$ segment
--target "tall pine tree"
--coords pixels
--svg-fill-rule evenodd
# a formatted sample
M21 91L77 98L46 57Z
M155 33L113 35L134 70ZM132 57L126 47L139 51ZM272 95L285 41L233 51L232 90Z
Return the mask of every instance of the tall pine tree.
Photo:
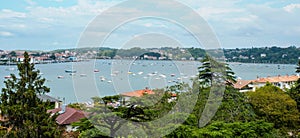
M212 84L212 80L218 78L228 84L231 85L236 82L236 78L233 71L231 69L228 65L229 64L219 62L215 60L211 57L208 55L206 55L202 61L202 66L198 67L198 74L199 72L198 78L200 82L201 86L206 87L210 87Z
M300 61L299 59L296 69L296 73L300 73Z
M36 96L39 94L49 93L50 89L44 85L45 79L42 79L39 74L39 70L35 70L34 64L30 63L30 57L26 51L24 54L24 61L18 64L19 77L11 73L12 78L5 81L5 88L2 89L1 97L0 106L1 115L7 118L7 120L1 123L8 128L5 137L33 137L37 138L54 137L59 137L60 133L58 126L55 121L55 118L48 113L46 108L49 104L49 102L44 102Z

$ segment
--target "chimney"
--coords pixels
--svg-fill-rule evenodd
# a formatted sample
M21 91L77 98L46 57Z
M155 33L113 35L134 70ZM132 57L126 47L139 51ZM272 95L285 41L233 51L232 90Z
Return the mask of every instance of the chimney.
M62 114L66 112L66 104L63 104L61 107L61 111L59 111L59 114Z

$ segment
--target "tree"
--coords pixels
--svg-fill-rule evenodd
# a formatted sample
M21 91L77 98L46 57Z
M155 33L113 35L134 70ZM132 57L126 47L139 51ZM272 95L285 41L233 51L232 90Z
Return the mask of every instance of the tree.
M18 56L17 55L15 51L11 51L9 54L10 56L14 57Z
M196 129L192 130L192 137L196 137L215 138L222 137L226 138L237 137L235 138L256 137L282 137L284 136L277 131L279 130L274 129L273 124L262 121L255 121L251 122L237 122L229 123L219 122L215 122L205 127L200 129Z
M296 73L300 73L300 61L299 59L296 69Z
M1 123L7 126L9 131L7 132L6 136L11 137L58 137L60 133L57 125L55 121L55 116L51 117L50 113L47 113L47 108L50 102L44 102L36 96L39 94L43 94L49 92L50 90L48 87L44 86L45 79L43 79L38 75L39 71L35 69L34 64L30 64L30 60L29 56L27 52L23 53L25 58L23 63L19 63L18 66L19 74L20 78L13 74L11 74L12 79L7 80L4 82L6 87L2 89L0 109L1 111L1 115L6 117L7 121Z
M54 53L53 52L49 58L53 60L56 60L56 57Z
M300 79L298 79L294 86L290 89L288 91L289 96L296 102L298 111L300 112Z
M208 87L212 85L212 83L213 79L218 80L219 78L221 84L222 83L226 83L231 85L236 82L236 77L235 79L234 73L228 65L228 64L218 62L208 55L206 55L204 59L200 62L202 62L202 66L198 67L198 71L199 73L198 77L201 85L205 87Z
M270 122L274 123L276 128L287 128L294 129L298 127L299 125L299 111L298 113L296 102L288 95L279 88L268 83L267 85L258 89L254 92L250 92L246 94L248 94L250 104L252 105L257 115L268 122Z

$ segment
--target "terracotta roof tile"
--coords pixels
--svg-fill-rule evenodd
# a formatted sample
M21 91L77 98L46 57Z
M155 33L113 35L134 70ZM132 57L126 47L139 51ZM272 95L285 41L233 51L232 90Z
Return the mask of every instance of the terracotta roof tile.
M239 80L234 84L234 88L241 89L253 81L251 80Z
M142 89L144 90L139 90L131 92L126 92L121 94L121 95L131 97L140 97L146 94L154 94L154 92L152 90L148 89Z
M287 76L277 76L273 77L259 78L253 81L259 83L263 83L270 82L270 83L283 82L296 81L300 78L298 76L294 75L290 76L286 75Z
M71 123L79 121L81 119L86 117L84 112L73 108L67 107L66 108L65 112L57 116L56 120L59 125L64 125L71 124ZM60 109L62 108L58 108L50 110L49 110L46 112L52 113L56 113L62 110Z

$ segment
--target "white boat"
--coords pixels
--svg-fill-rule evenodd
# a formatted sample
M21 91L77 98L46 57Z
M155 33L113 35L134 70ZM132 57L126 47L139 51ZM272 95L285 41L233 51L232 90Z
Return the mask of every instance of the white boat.
M105 77L104 76L100 76L100 79L101 81L105 81Z
M142 72L138 72L139 75L142 75L144 73Z
M10 76L6 76L3 78L8 79L13 78Z
M63 79L65 77L63 76L58 76L57 78L59 79Z
M100 71L97 69L94 70L95 74L96 73Z
M166 75L160 74L162 75L158 75L161 76L159 77L166 78Z

